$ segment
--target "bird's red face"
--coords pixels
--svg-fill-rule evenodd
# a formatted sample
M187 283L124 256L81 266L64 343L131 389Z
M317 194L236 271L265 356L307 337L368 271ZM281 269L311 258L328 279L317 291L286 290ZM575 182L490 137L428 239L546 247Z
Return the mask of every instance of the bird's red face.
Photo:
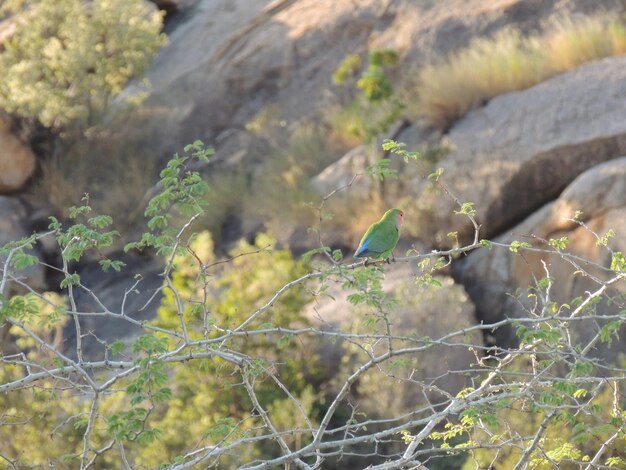
M398 213L397 220L398 227L401 227L404 221L404 213L401 211Z

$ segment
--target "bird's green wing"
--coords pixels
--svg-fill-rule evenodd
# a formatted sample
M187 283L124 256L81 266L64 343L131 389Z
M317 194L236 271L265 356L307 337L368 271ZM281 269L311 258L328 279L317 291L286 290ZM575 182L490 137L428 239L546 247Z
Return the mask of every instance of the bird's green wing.
M389 220L389 221L382 220L372 225L365 234L360 242L360 246L366 245L368 251L380 254L386 253L394 249L399 239L399 233L394 221Z

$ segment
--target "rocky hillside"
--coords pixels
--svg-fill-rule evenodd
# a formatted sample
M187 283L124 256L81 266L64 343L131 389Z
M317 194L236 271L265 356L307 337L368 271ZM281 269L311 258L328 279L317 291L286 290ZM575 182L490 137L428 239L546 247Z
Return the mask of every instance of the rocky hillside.
M182 2L182 11L172 16L169 31L170 45L162 51L147 75L152 85L149 99L130 121L142 126L134 130L143 134L140 139L161 157L166 157L197 137L223 147L231 129L243 129L248 121L267 106L275 106L288 125L313 116L319 116L341 90L332 83L332 73L348 53L363 53L369 49L391 48L399 52L402 61L417 69L423 64L445 56L468 45L475 38L493 35L505 28L513 26L526 33L537 31L551 19L567 15L588 14L606 10L621 11L625 5L619 0L584 1L578 0L524 1L520 0L448 0L444 2L418 1L318 0L238 1L198 0L194 2Z
M130 148L141 148L160 163L197 138L217 148L208 175L215 179L235 173L252 188L270 182L259 168L271 158L271 148L301 123L323 121L329 108L340 104L349 92L333 83L332 74L348 53L363 54L372 49L394 49L409 72L456 52L476 38L488 37L513 26L526 35L539 31L552 19L564 16L584 16L600 11L622 13L626 8L624 0L383 0L200 0L160 3L168 12L166 31L170 40L146 74L151 84L147 101L122 117L112 115L101 132ZM482 236L498 241L522 240L544 247L544 240L569 235L574 254L605 266L608 252L598 247L585 226L566 220L582 209L581 222L601 235L611 228L623 235L611 241L611 248L624 250L626 198L626 70L626 57L613 57L587 64L529 88L497 97L477 107L445 131L435 129L416 116L403 116L387 134L415 149L444 143L448 151L433 165L445 169L441 182L460 202L474 202ZM526 285L544 269L540 257L509 258L505 250L478 251L456 261L442 279L452 307L436 312L408 304L403 329L441 331L453 322L466 325L518 315L523 305L506 294ZM425 168L395 162L401 178L381 184L363 176L332 200L333 207L365 207L374 199L382 206L400 205L408 212L406 236L402 243L423 252L452 245L447 233L454 232L462 245L473 238L473 225L465 218L454 214L458 202L445 193L428 191ZM32 231L43 217L23 202L22 192L35 171L37 157L6 120L0 128L0 241ZM308 175L318 203L325 194L349 182L384 153L371 154L369 143L340 153L316 174ZM102 287L111 306L115 306L139 270L156 273L153 260L133 260L115 285L102 286L92 266L82 265L76 269L93 288ZM554 286L554 298L564 301L589 289L585 280L571 276L576 267L548 258L552 273L569 280ZM353 223L349 215L324 225L324 242L347 251L357 243L359 231L344 228ZM238 216L242 208L229 205L231 231L225 229L226 243L266 228L262 217ZM316 241L297 220L283 220L281 240L301 252L315 246ZM335 326L346 326L341 300L311 306L310 318ZM125 336L107 321L94 318L86 326L104 340ZM278 127L273 135L250 131L250 123L269 109ZM413 270L408 268L403 276L389 275L385 288L410 302L410 293L401 287ZM39 271L29 279L36 288L54 279L53 273ZM490 340L505 344L515 341L510 331L499 330ZM466 352L446 360L461 369L469 360ZM153 278L139 296L150 296L159 286ZM126 95L131 95L144 87L136 82L127 87ZM138 297L131 307L137 312L143 304ZM96 340L88 354L100 354ZM140 311L140 318L150 318L155 312ZM57 255L39 247L50 260ZM373 217L353 222L368 225ZM452 391L464 384L445 384ZM427 321L437 315L437 324ZM440 369L425 374L442 374Z

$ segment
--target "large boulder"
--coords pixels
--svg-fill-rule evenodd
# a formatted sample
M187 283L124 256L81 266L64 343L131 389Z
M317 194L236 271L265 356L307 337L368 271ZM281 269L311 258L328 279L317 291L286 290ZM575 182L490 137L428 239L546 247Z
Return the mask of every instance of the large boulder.
M517 255L504 248L481 249L456 262L453 270L456 280L463 284L475 305L478 319L488 324L507 318L528 317L532 306L526 292L536 281L549 275L554 279L549 298L558 304L570 303L577 297L585 298L602 286L594 278L605 281L616 274L607 269L611 266L611 250L626 253L626 156L594 167L576 178L555 201L544 206L502 236L495 238L495 242L508 244L515 240L531 243L534 248L542 248L544 252L524 251ZM585 343L593 337L602 323L600 319L576 322L572 328L577 336L575 340ZM504 346L513 345L518 341L512 328L501 328L495 332L495 343ZM543 240L569 238L566 251L579 258L564 258ZM613 314L620 309L619 303L604 301L594 306L596 315ZM624 334L611 352L602 344L598 344L598 351L606 358L615 358L624 346ZM607 295L626 292L625 281L610 286ZM606 235L610 228L617 234L609 239L606 247L598 243L598 238ZM580 223L573 221L578 210L583 212L578 218ZM510 295L517 292L522 295Z
M444 168L443 185L462 202L473 202L478 212L477 218L482 225L482 237L491 237L521 220L546 203L552 200L577 176L594 165L626 154L626 57L615 57L587 64L571 72L557 76L530 89L499 96L484 107L473 111L452 128L447 137L454 149L438 166ZM458 207L454 199L445 194L428 192L420 196L419 203L429 208L425 215L429 221L426 238L443 239L440 235L457 230L462 238L467 239L473 237L473 227L468 217L450 217ZM423 180L415 180L415 187L421 189Z
M36 161L35 156L30 147L13 134L7 121L0 119L0 193L11 193L20 190L32 175L35 169L35 165Z

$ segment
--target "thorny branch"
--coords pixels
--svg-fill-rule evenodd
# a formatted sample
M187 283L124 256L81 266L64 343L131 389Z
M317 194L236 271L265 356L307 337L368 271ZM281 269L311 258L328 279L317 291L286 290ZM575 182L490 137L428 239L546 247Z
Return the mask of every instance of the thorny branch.
M300 468L320 469L327 458L351 455L372 455L358 446L374 445L378 463L368 469L427 468L428 460L448 452L467 452L472 449L500 449L513 446L521 453L515 468L523 468L536 453L546 454L543 443L548 427L559 414L567 410L584 413L589 410L591 399L599 394L608 381L614 381L614 392L624 380L624 369L602 364L590 355L604 336L600 328L583 345L576 345L568 335L570 326L584 320L607 322L625 321L623 314L597 315L589 312L589 307L625 278L626 274L553 247L523 247L519 250L557 256L579 269L592 265L611 277L589 276L598 285L567 313L550 314L547 307L552 301L552 280L540 293L531 315L521 318L506 318L490 324L479 324L453 330L434 339L395 333L387 320L385 332L363 333L309 327L289 328L284 326L254 327L288 293L297 287L331 278L344 279L363 267L364 262L346 263L336 260L325 248L321 237L322 211L327 200L339 191L349 188L359 175L355 175L349 183L326 196L319 207L319 243L328 263L286 283L241 322L231 327L222 326L198 339L192 335L184 313L187 300L178 291L171 278L174 256L178 247L186 247L181 240L197 216L192 217L178 232L174 248L163 273L164 287L173 293L180 328L170 329L134 320L125 310L127 296L141 283L138 279L126 290L119 313L109 310L95 292L80 283L68 286L69 305L64 314L74 319L76 334L76 361L50 344L24 322L9 316L0 318L32 339L37 347L50 353L58 362L53 366L27 359L24 355L0 356L0 363L22 370L23 375L0 383L0 393L8 394L33 387L48 380L68 385L91 396L82 438L81 469L94 466L99 456L117 448L125 468L132 468L129 451L124 442L114 439L97 444L93 437L100 420L98 409L103 396L119 392L113 387L140 372L141 367L135 360L86 360L82 350L80 317L101 316L123 320L176 341L176 346L151 358L168 366L211 358L219 358L243 371L243 386L264 427L253 434L236 435L233 431L216 444L199 444L182 456L182 461L170 466L177 469L189 468L201 464L218 465L221 457L235 453L244 446L267 442L277 442L281 455L243 463L241 469L264 469L293 463ZM277 374L267 372L279 393L293 403L307 425L281 432L255 389L255 378L245 373L254 358L237 350L237 339L276 338L286 334L302 338L331 338L356 345L364 352L359 363L355 363L329 398L319 423L315 423L302 405ZM475 385L465 393L456 395L440 389L437 402L424 392L424 403L398 416L383 416L358 419L354 407L349 420L340 423L338 410L347 403L353 388L371 370L398 358L417 357L434 346L470 349L476 354L476 363L466 370L448 371L452 374L472 376ZM485 409L496 404L532 401L544 390L552 387L557 377L552 371L558 366L570 368L578 360L602 370L603 374L569 378L570 383L589 394L590 400L570 399L560 403L545 403L540 406L544 414L538 426L526 435L518 434L503 438L501 444L472 442L458 450L424 445L445 423L457 423L467 410ZM568 337L556 346L547 339L538 338L513 348L496 348L493 356L485 345L468 342L465 338L469 333L491 331L506 325L522 325L535 333L545 327L560 329ZM4 302L9 283L16 283L53 308L59 307L31 288L11 270L12 259L20 250L49 233L40 234L9 250L4 259L0 287ZM431 257L451 259L482 247L479 237L480 225L470 212L468 217L474 228L474 240L466 246L395 258L395 263L411 263ZM624 435L620 427L605 439L589 460L586 469L600 467L612 444ZM74 296L80 289L94 300L99 311L79 311ZM361 345L369 341L386 341L389 346L378 354ZM521 359L532 362L532 372L511 370L511 366ZM398 379L413 382L424 390L435 390L436 386L409 376ZM378 446L395 440L395 450L383 459ZM288 445L287 438L299 434L305 444L298 448ZM200 271L234 260L237 256L205 266L196 255ZM59 271L69 277L69 266L65 258ZM489 242L497 249L510 249L506 243ZM410 434L406 444L396 437L404 431ZM10 465L17 466L12 458L0 455ZM446 190L460 208L463 204ZM489 431L488 426L480 424L476 427ZM549 279L549 267L544 263L544 269ZM260 250L238 256L259 254ZM62 425L67 425L73 420L69 418Z

